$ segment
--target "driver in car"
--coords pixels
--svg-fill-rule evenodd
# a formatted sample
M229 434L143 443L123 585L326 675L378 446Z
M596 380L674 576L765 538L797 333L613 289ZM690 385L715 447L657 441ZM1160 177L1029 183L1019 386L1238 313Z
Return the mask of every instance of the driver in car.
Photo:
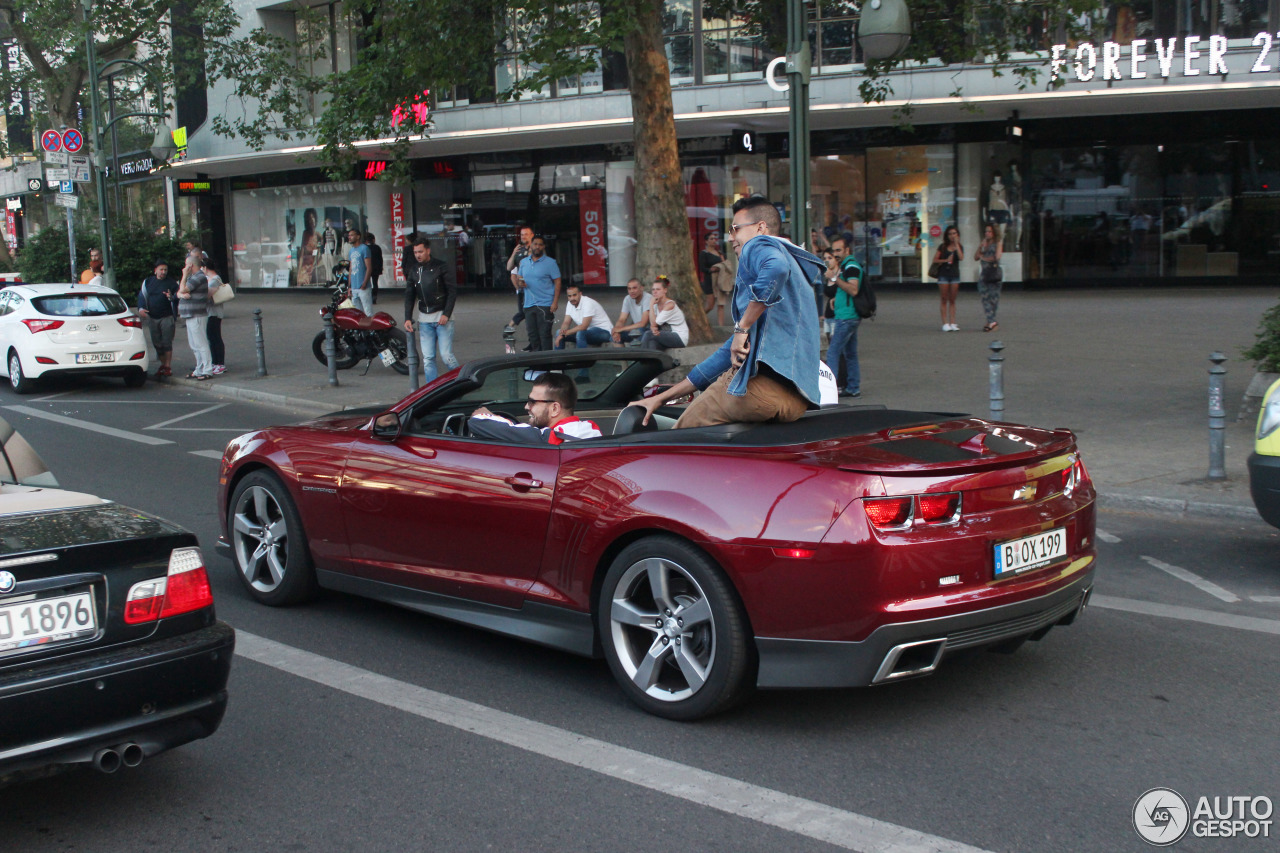
M578 418L574 414L577 398L576 385L570 377L559 373L545 373L535 381L525 405L528 416L528 424L517 423L484 407L476 409L467 422L471 436L515 443L559 445L569 440L576 440L601 436L602 432L594 422Z

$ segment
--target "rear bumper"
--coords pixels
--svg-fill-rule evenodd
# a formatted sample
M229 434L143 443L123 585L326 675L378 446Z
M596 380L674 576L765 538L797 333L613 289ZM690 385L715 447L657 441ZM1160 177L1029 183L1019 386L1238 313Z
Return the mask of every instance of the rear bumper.
M1247 462L1251 494L1255 507L1262 518L1272 526L1280 527L1280 457L1263 455L1254 452L1249 455Z
M30 379L46 379L61 376L98 376L121 377L136 372L145 374L150 363L146 357L137 360L115 363L108 365L95 365L73 366L67 365L51 366L35 364L30 372L24 363L23 371Z
M6 721L0 736L0 782L9 776L61 764L89 763L97 750L133 741L141 746L146 757L212 734L220 725L227 703L226 687L235 642L234 629L218 621L211 626L179 636L26 669L0 681L0 717Z
M867 686L932 672L948 652L1022 638L1039 639L1052 625L1070 624L1086 604L1092 588L1093 569L1052 593L1025 601L942 618L884 625L872 632L864 641L850 642L755 638L759 659L757 685L762 688L827 688Z

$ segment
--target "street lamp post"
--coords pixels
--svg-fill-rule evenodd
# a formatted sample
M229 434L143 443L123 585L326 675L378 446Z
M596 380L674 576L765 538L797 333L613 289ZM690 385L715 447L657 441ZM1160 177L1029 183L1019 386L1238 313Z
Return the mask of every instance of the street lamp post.
M144 64L130 59L114 59L99 67L97 63L94 27L92 23L93 0L81 0L86 28L86 58L90 97L90 123L93 128L92 138L93 149L91 162L99 210L99 231L104 268L104 283L109 287L115 287L115 276L107 204L107 191L105 175L105 146L106 134L117 121L130 118L154 118L158 120L157 130L150 151L157 161L167 160L176 149L172 140L172 133L165 120L163 82L157 86L157 98L158 112L133 112L114 117L104 125L100 120L100 104L98 86L101 79L110 76L107 71L116 66L132 66L148 76L151 72Z

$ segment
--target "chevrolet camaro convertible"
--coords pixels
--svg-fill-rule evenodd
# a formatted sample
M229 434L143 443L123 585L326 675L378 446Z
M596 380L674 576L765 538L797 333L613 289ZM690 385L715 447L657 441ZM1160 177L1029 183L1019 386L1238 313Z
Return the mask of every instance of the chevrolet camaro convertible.
M810 412L795 423L671 429L681 409L666 407L646 425L630 402L674 363L667 353L611 349L503 356L471 362L386 409L341 412L297 425L250 432L229 442L220 472L221 551L228 553L251 596L268 606L302 602L319 587L361 595L567 651L605 658L625 693L646 711L674 719L694 719L726 709L752 689L880 685L931 673L950 653L979 646L1007 650L1074 620L1089 600L1094 574L1095 493L1069 430L1045 430L951 414L840 406ZM521 418L535 378L545 370L563 371L579 384L578 415L598 423L604 436L551 446L497 443L468 435L468 415L479 406Z

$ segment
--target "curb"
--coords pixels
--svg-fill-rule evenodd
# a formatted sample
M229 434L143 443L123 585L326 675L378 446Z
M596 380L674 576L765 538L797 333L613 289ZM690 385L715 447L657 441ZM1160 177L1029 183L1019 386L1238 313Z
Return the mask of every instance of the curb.
M199 390L212 395L273 405L319 415L327 414L349 408L357 408L361 406L337 406L318 402L313 400L285 395L234 385L215 384L209 381L199 381L182 378L168 377L169 383Z
M1100 508L1111 510L1128 510L1180 515L1191 515L1205 517L1230 518L1245 520L1261 520L1255 508L1250 506L1192 501L1183 499L1136 495L1110 492L1098 492Z

